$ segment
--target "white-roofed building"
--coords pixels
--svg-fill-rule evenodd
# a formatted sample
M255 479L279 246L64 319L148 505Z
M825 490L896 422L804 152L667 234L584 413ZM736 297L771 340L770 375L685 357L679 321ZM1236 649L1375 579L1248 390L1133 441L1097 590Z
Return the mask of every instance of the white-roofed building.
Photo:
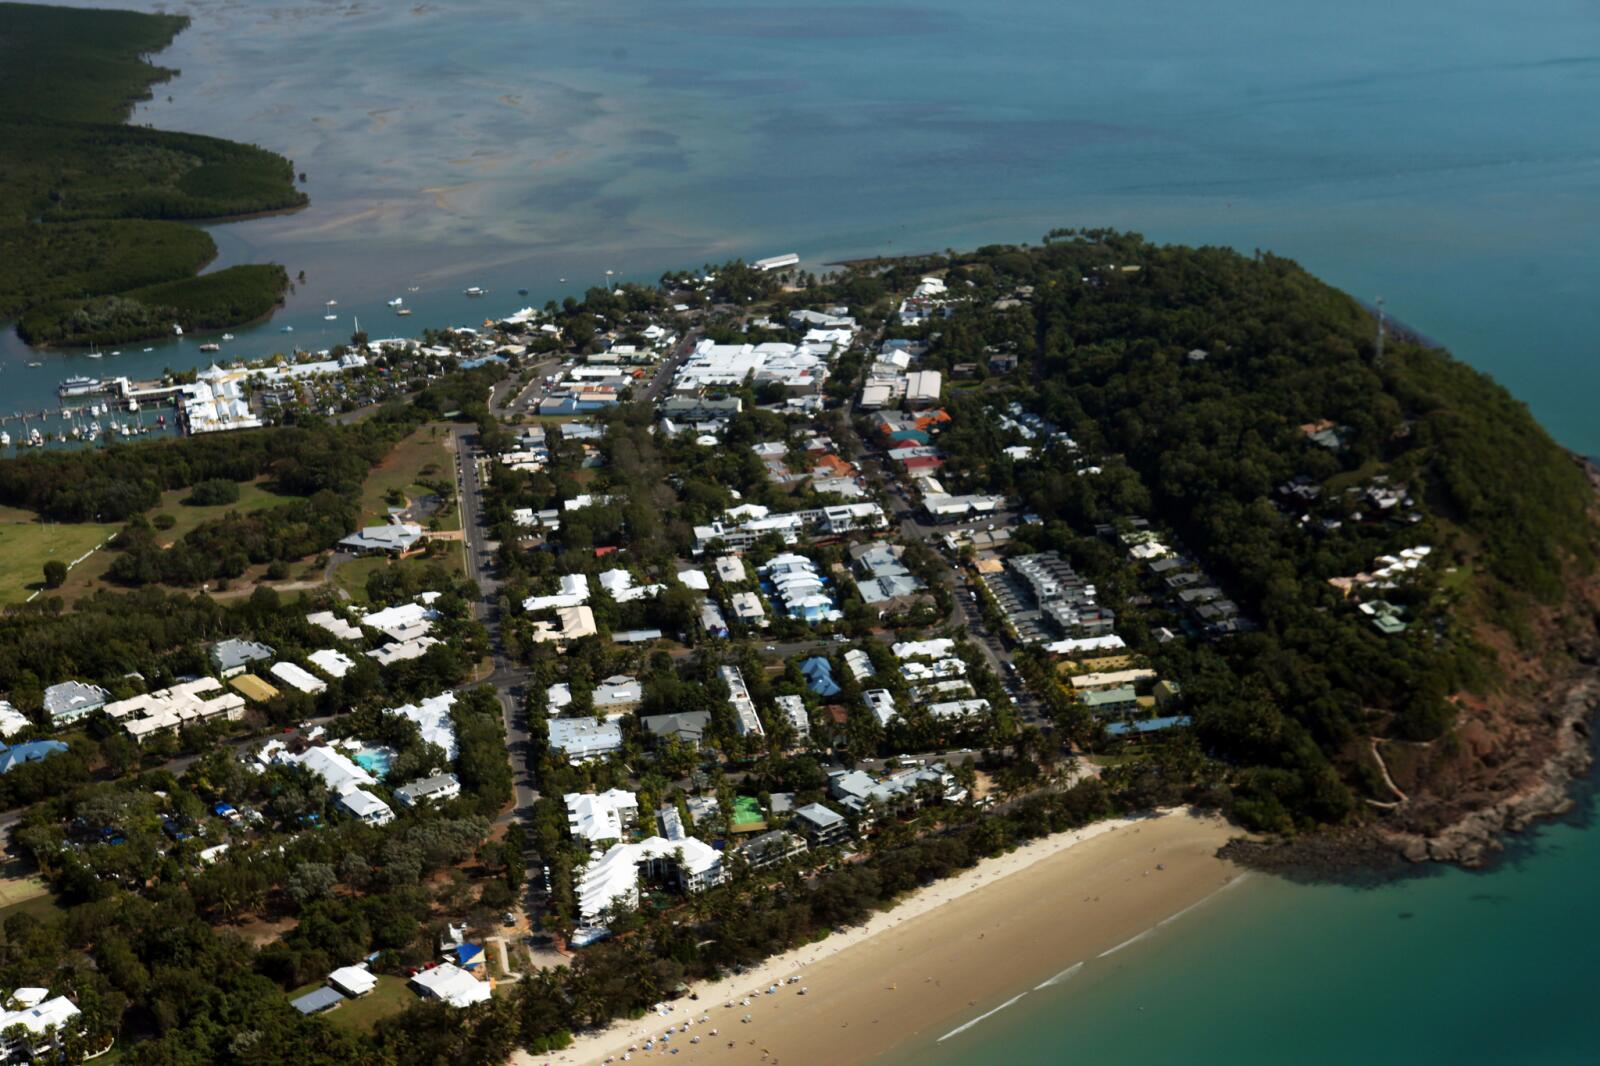
M605 679L592 692L592 702L596 711L611 714L619 713L623 710L637 705L643 701L643 691L641 683L635 678L627 675L614 675Z
M246 702L238 693L228 691L215 677L205 676L163 689L106 704L102 710L112 720L120 723L131 738L140 742L148 736L215 719L238 720L244 713Z
M307 622L325 630L340 640L358 641L364 638L361 630L343 618L331 611L309 613L306 617Z
M861 649L851 649L846 651L843 657L846 668L851 674L852 679L859 682L874 676L876 672L870 657L867 652Z
M731 606L735 619L748 625L764 628L769 624L760 596L750 591L735 592L730 599Z
M479 981L468 972L446 961L431 969L422 970L411 978L411 983L423 996L441 1000L451 1007L459 1009L486 1002L492 998L492 988L487 982Z
M394 811L377 796L358 788L339 794L335 799L335 805L348 814L369 825L378 826L386 825L394 820Z
M989 701L985 699L968 699L933 703L927 707L929 714L938 719L969 718L986 712L990 707Z
M62 1060L59 1051L63 1038L80 1034L83 1029L79 1010L72 1001L61 995L51 997L46 988L25 987L16 989L6 1000L0 1011L0 1064L22 1064Z
M710 586L708 577L703 571L696 569L688 569L677 573L677 581L687 588L697 591L709 591Z
M886 726L899 714L892 693L885 689L866 690L863 694L863 700L882 726Z
M461 789L459 780L455 774L446 772L437 774L402 785L394 790L396 798L403 806L414 807L422 804L447 800L460 795Z
M325 691L327 687L326 683L299 666L291 662L280 661L269 667L269 672L284 683L306 694L314 695Z
M587 603L590 593L587 575L579 573L562 575L559 581L559 591L554 594L527 597L523 602L523 609L529 612L574 607Z
M892 650L897 659L930 658L946 658L954 651L955 641L951 638L936 638L931 640L900 642L892 645Z
M422 603L412 602L382 609L363 616L360 623L363 627L375 630L395 641L401 642L414 640L428 633L437 614Z
M365 653L370 658L374 659L381 666L388 666L398 662L413 660L421 657L432 647L440 643L437 639L430 636L422 636L414 639L387 644Z
M389 709L386 713L406 718L416 724L423 741L437 746L443 750L448 760L454 762L457 756L457 744L451 712L455 699L454 692L448 691L417 704L408 704Z
M719 675L730 690L729 701L736 716L736 725L740 736L757 735L764 735L764 730L756 710L753 700L740 670L735 666L724 665L719 667Z
M634 793L619 789L611 789L601 793L569 793L563 797L568 813L569 831L574 838L593 842L624 839L626 832L637 820L638 802Z
M604 757L622 750L623 742L621 729L616 721L597 722L593 717L552 719L548 724L549 746L554 750L562 752L571 762L582 762Z
M724 555L715 560L715 567L718 578L725 584L735 584L746 580L747 574L743 561L736 556Z
M802 696L789 694L775 697L776 706L801 739L808 739L810 735L810 722Z
M672 879L681 890L697 892L721 883L725 876L721 852L692 836L671 840L658 836L653 836L637 843L618 843L584 869L575 889L581 919L586 925L595 926L604 920L608 912L618 907L637 907L641 865L649 877Z
M335 649L322 649L307 655L307 661L328 676L337 679L342 678L355 667L355 661L342 652Z
M333 748L324 746L314 746L297 756L281 750L274 757L274 761L287 765L298 765L322 779L331 792L338 795L367 786L376 786L376 781L370 774L347 756Z
M637 585L630 571L618 568L600 573L597 577L598 584L618 605L656 596L666 587L660 584Z
M0 736L9 738L32 725L32 721L24 714L19 711L8 701L0 700Z
M1044 645L1044 651L1064 655L1073 655L1085 652L1110 652L1126 648L1123 638L1114 634L1101 636L1067 639Z
M377 979L366 967L356 966L347 966L334 970L328 977L328 983L345 995L351 998L358 998L371 992L377 985Z

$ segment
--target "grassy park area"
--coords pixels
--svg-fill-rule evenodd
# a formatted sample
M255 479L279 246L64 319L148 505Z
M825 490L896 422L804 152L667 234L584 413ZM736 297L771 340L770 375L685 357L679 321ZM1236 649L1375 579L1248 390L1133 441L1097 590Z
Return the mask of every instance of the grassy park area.
M43 564L54 559L69 564L110 537L120 527L110 524L72 524L44 523L32 512L11 508L0 508L0 603L17 603L25 601L34 590L43 587Z
M405 505L394 502L397 495L412 503L435 492L421 481L444 481L454 486L453 460L448 427L437 423L422 426L399 443L370 473L363 486L360 503L363 524L380 524L386 521L392 507ZM459 512L452 489L438 516L440 529L446 531L460 530Z
M357 999L346 999L326 1016L331 1023L349 1029L365 1032L369 1031L383 1018L396 1014L417 1002L418 996L408 988L405 978L392 975L379 975L374 991ZM322 987L323 983L319 981L295 990L288 995L292 1000Z

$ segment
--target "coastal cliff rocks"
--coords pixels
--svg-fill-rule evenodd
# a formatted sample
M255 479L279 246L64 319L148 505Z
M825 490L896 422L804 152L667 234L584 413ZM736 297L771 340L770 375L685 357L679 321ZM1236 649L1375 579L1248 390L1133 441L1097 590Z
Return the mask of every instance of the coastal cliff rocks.
M1519 789L1504 798L1474 809L1439 829L1423 833L1380 827L1378 833L1412 862L1441 861L1479 868L1502 848L1501 834L1521 831L1540 818L1561 814L1572 808L1571 787L1575 779L1587 772L1594 761L1593 739L1588 719L1600 702L1600 670L1589 666L1566 688L1563 698L1553 707L1547 719L1555 748Z

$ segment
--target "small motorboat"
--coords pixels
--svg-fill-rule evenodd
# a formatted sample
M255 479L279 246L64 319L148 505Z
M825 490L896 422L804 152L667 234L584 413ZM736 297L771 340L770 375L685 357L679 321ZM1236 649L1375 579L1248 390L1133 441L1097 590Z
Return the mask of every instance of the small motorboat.
M529 290L525 288L519 288L517 291L519 296L525 296L529 295Z
M386 302L392 307L400 307L403 303L403 297L397 297Z
M487 294L488 291L478 286L470 286L464 290L464 295L471 297L480 297Z
M233 341L236 337L230 333L224 333L220 339L225 342Z
M287 325L282 328L280 332L287 333L291 333L294 331L294 327L291 325Z
M220 351L220 345L216 343L207 343L199 346L199 350L202 352L216 352Z

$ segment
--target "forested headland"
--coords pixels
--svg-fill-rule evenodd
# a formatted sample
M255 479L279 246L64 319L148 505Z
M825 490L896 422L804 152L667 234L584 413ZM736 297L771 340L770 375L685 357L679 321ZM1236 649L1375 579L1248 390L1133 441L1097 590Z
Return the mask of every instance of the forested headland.
M1041 246L1004 246L876 266L847 275L834 295L858 308L936 271L961 298L923 330L931 346L921 365L949 373L975 363L980 380L946 390L954 427L939 438L947 485L1017 496L1044 524L1012 550L1057 549L1096 579L1127 633L1165 675L1182 677L1201 752L1223 764L1235 818L1264 829L1365 822L1396 806L1386 772L1411 799L1389 823L1425 835L1535 778L1564 732L1549 710L1562 700L1560 684L1596 656L1596 497L1585 465L1561 448L1506 389L1442 350L1391 329L1381 350L1373 314L1279 255L1154 245L1136 234L1098 230L1054 232ZM1144 517L1170 531L1259 628L1212 642L1160 641L1148 599L1170 593L1115 548L1115 528ZM1077 446L1026 466L1008 460L993 410L1013 401L1061 426ZM1432 549L1416 580L1351 596L1348 581L1414 546ZM1357 605L1363 598L1397 611L1405 631L1384 635ZM996 356L1018 361L1009 375L988 371Z
M176 324L188 329L222 328L260 317L276 306L289 282L280 265L235 266L200 278L194 274L217 254L210 236L190 223L300 207L306 203L288 159L258 147L211 137L125 125L132 106L176 73L147 61L187 25L187 17L5 3L0 8L0 205L0 319L17 318L20 335L31 344L54 345L125 342L165 334Z

